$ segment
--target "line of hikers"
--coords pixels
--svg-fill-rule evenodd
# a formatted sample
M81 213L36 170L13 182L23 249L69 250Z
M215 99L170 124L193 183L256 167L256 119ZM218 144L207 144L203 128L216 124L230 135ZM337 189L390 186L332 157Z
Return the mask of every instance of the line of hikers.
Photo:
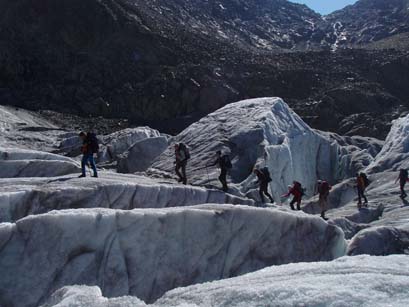
M82 141L81 151L83 155L81 163L82 174L78 177L86 177L86 165L90 166L93 171L93 177L98 177L98 173L93 155L99 152L99 145L98 140L95 134L90 132L82 132L78 135ZM188 161L191 158L189 148L183 143L178 143L174 145L175 155L175 172L178 177L178 181L186 185L187 183L186 169ZM220 170L220 174L218 178L222 185L222 190L228 192L228 186L227 177L228 171L232 169L232 163L228 154L223 154L220 150L216 152L216 158L214 162L204 167L206 168L218 165ZM261 202L265 203L265 197L266 195L272 204L275 201L268 191L268 185L272 180L268 167L254 169L253 172L257 179L257 183L259 186L259 194ZM305 190L300 182L294 181L292 185L288 186L288 192L280 197L286 198L292 195L293 197L290 203L291 210L301 210L301 205L302 199L305 194ZM325 214L328 208L328 199L332 186L325 180L318 180L316 193L319 195L319 203L321 210L321 218L326 219ZM362 172L356 174L356 185L358 197L358 209L363 206L368 207L368 200L365 194L366 188L369 186L370 182L366 174ZM395 183L399 181L400 184L401 198L407 197L405 190L405 186L409 179L408 171L405 169L401 169Z
M182 182L183 184L187 184L186 170L187 163L190 158L190 152L187 146L183 143L178 143L174 145L175 155L175 172L179 178L177 182ZM216 152L216 158L214 162L204 167L206 168L218 165L220 169L220 174L218 178L222 185L222 190L226 192L228 191L227 177L228 170L233 169L229 154L223 154L220 150ZM268 167L264 167L259 169L257 168L253 170L253 172L257 178L257 183L259 186L259 194L261 202L265 203L265 196L267 196L271 203L274 203L274 199L268 191L268 185L272 180ZM288 192L281 197L285 197L294 196L290 203L291 210L301 210L301 206L302 198L305 194L305 190L299 182L294 181L292 185L288 187ZM329 192L331 188L327 181L318 181L319 202L321 209L321 217L325 219L325 214L327 207Z
M190 153L188 147L182 143L178 143L174 145L176 162L175 160L175 172L179 178L179 182L187 183L186 170L187 163L190 158ZM217 165L220 169L219 181L221 182L223 191L228 191L227 176L228 171L232 168L232 164L228 154L223 154L220 150L216 152L216 160L212 163L205 166L205 168ZM259 194L261 202L265 204L265 196L267 196L271 203L274 203L274 199L268 191L268 186L272 179L268 168L266 167L253 169L253 171L258 180L256 181L259 185ZM288 192L280 197L286 198L292 195L294 197L290 202L290 206L292 210L301 210L302 199L305 194L305 190L300 182L294 181L292 185L288 186ZM318 180L316 194L318 194L319 198L318 202L321 210L321 217L326 220L327 219L325 215L328 208L328 199L332 186L325 180ZM364 204L367 208L368 202L365 192L370 183L369 179L365 173L361 172L356 175L356 185L358 197L358 208L362 208L362 200L364 200ZM404 193L403 187L407 180L408 176L407 171L404 180L402 174L400 175L401 189Z

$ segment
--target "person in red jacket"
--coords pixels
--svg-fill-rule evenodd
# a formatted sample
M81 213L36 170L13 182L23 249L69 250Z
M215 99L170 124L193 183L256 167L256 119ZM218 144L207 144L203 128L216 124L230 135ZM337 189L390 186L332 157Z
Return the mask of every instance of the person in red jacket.
M365 194L365 191L368 185L369 185L369 181L365 173L358 173L356 179L356 183L358 195L358 207L361 208L362 204L362 197L364 200L364 204L367 208L368 205L368 201L367 198Z
M297 210L301 210L301 205L302 197L304 194L303 189L301 183L294 181L292 186L289 186L289 190L288 193L283 195L282 197L288 197L291 195L293 195L294 196L290 204L292 210L295 210L294 205L295 204L297 204Z

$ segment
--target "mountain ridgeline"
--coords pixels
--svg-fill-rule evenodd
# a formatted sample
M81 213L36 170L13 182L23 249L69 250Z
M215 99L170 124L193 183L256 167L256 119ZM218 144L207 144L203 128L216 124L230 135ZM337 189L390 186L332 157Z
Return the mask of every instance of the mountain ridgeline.
M147 124L171 133L177 132L199 118L228 103L247 98L267 96L282 96L313 127L351 135L356 134L385 137L391 119L409 110L409 51L409 0L360 0L356 4L327 16L321 16L305 6L282 0L159 0L152 1L132 0L0 0L0 103L38 110L50 109L55 111L95 117L127 118L136 124Z

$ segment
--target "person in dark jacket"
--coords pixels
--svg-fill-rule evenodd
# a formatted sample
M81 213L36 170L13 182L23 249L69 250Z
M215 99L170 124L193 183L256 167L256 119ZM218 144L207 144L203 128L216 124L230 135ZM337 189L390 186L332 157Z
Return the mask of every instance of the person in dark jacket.
M405 186L408 180L408 171L405 169L401 169L399 173L399 175L395 182L395 185L399 180L400 186L400 190L401 194L400 197L402 198L406 198L407 196L406 192L405 191Z
M327 212L328 203L328 199L330 191L332 188L327 181L323 180L324 181L319 180L318 183L317 190L318 188L319 199L319 203L321 210L321 216L324 220L328 220L327 219L325 216L326 210Z
M216 154L217 158L215 162L209 166L213 166L218 165L220 169L220 175L218 179L222 183L222 187L223 191L228 192L227 175L228 170L232 167L229 156L227 155L223 155L221 151L217 151Z
M264 195L265 195L270 199L271 203L274 203L274 201L273 197L269 194L268 189L268 184L270 180L270 178L260 170L258 169L254 169L254 174L257 176L259 185L259 193L262 203L265 203Z
M294 196L290 204L292 210L295 210L294 205L295 204L297 204L297 210L301 210L301 203L303 194L303 190L301 185L299 182L295 181L294 181L292 186L289 186L289 190L288 193L285 194L281 197L288 197L291 195L293 195Z
M90 133L80 132L79 136L83 143L82 148L81 146L81 151L83 155L81 162L81 165L82 173L79 177L81 178L86 177L86 165L90 165L93 171L93 177L97 178L99 176L98 175L95 162L94 157L95 148L98 148L98 142L96 138Z
M175 144L174 148L175 150L175 171L178 177L179 177L178 182L182 182L185 186L187 183L186 169L188 158L187 151L184 144Z

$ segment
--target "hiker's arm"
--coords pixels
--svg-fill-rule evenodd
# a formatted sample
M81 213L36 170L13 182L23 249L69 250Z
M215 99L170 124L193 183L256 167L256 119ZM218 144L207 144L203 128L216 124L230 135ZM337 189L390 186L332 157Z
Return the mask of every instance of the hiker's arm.
M281 195L281 197L289 197L291 193L290 190L288 193Z

